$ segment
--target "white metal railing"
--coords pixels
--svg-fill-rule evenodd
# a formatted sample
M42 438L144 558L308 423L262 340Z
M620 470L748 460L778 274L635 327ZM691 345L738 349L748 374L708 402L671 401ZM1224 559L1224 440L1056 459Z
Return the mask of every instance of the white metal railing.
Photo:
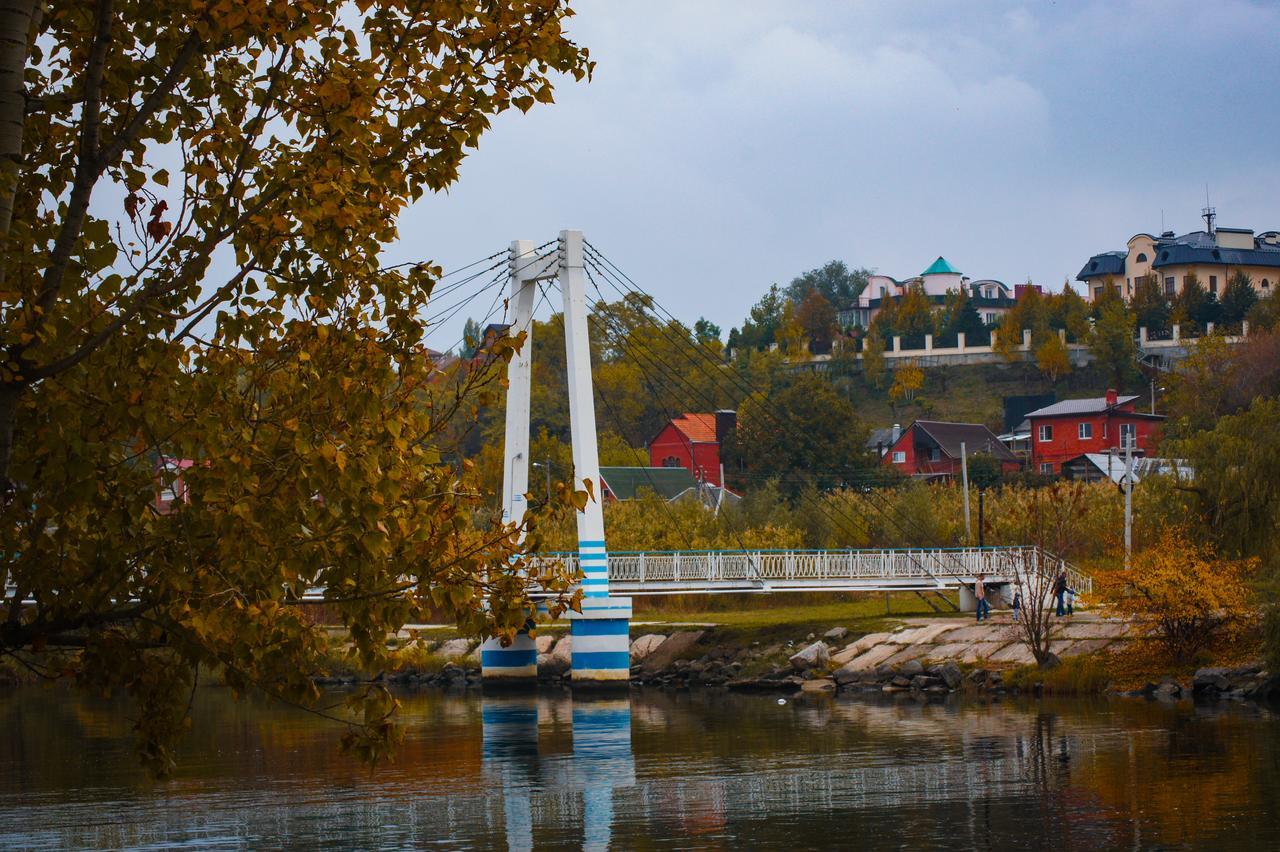
M981 573L989 584L1010 583L1029 571L1053 574L1065 569L1069 586L1084 594L1092 592L1092 579L1054 555L1034 547L949 548L942 549L670 551L615 552L608 553L608 573L611 587L620 592L677 593L705 590L839 589L952 588L972 584ZM577 553L553 553L538 558L565 561L577 568Z

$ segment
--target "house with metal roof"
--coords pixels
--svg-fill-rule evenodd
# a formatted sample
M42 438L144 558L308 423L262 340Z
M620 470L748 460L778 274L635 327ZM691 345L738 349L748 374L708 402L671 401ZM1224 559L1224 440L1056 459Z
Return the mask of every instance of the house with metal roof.
M1121 396L1114 390L1108 390L1105 397L1063 400L1030 412L1026 416L1031 431L1031 460L1034 471L1046 474L1060 474L1064 463L1088 453L1102 453L1132 445L1134 455L1147 455L1158 440L1164 416L1138 412L1135 407L1138 395Z
M726 502L735 503L741 499L738 495L713 483L699 482L683 467L600 467L601 493L606 502L635 500L647 491L669 502L694 499L702 502L709 508L715 508Z
M901 280L880 274L869 275L867 284L855 305L839 313L839 323L846 328L857 326L867 328L886 302L901 299L914 286L920 286L932 304L940 308L944 304L948 295L963 290L973 302L984 322L989 325L995 325L1015 303L1015 292L1007 285L995 279L971 280L942 256L938 256L923 272L916 276Z
M1272 295L1280 285L1280 232L1272 230L1256 234L1252 229L1217 227L1215 209L1206 207L1202 212L1206 228L1178 236L1171 230L1157 236L1141 232L1130 238L1125 251L1109 251L1094 255L1084 265L1076 277L1086 285L1088 298L1097 299L1109 285L1127 300L1132 298L1140 281L1152 276L1167 297L1179 294L1193 275L1207 291L1220 296L1232 276L1239 272L1245 275L1260 296Z
M1062 476L1069 479L1088 482L1108 479L1118 486L1124 486L1129 480L1135 485L1152 476L1170 476L1183 481L1194 479L1194 470L1185 460L1153 457L1140 457L1129 460L1119 452L1103 453L1087 453L1063 463L1061 467Z
M958 478L962 472L962 457L972 458L978 455L988 455L1000 463L1003 472L1009 473L1019 470L1020 461L986 425L978 424L917 420L908 427L889 448L880 463L907 475L919 478Z

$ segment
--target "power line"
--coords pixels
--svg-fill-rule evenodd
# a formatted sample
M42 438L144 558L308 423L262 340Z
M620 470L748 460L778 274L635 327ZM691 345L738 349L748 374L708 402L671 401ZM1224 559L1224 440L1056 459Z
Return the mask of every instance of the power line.
M618 286L623 278L630 284L630 291L645 298L655 311L661 311L676 325L683 326L671 313L661 306L651 294L647 293L590 243L586 243L590 258L612 288L626 299L627 293L626 285ZM784 415L779 415L767 399L760 399L761 407L779 426L793 436L798 433L800 438L815 446L813 437L791 426ZM867 492L877 510L905 536L908 532L897 519L893 512L885 506L883 496L873 491ZM713 359L699 346L690 346L691 341L671 331L667 336L683 344L683 349L693 348L705 360L711 361L719 377L725 377L724 365ZM727 378L748 396L754 395L754 390L747 385L730 369ZM699 366L692 356L684 350L685 357L705 375L717 380ZM916 523L909 521L915 529L916 536L929 537ZM653 325L666 334L669 329L662 323L652 320ZM870 532L869 526L863 521L866 531ZM641 304L641 313L647 317ZM599 264L607 264L607 269Z

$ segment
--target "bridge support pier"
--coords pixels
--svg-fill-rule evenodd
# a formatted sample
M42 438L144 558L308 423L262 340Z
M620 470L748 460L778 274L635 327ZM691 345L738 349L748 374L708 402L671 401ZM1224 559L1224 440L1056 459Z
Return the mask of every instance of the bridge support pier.
M630 653L629 624L632 613L632 602L630 597L585 597L582 601L582 613L571 612L572 651L571 656L572 685L576 688L593 687L628 686L630 674Z
M499 639L493 638L487 639L480 648L482 678L485 686L527 684L537 683L537 650L535 640L528 630L523 630L516 635L510 645L504 647Z

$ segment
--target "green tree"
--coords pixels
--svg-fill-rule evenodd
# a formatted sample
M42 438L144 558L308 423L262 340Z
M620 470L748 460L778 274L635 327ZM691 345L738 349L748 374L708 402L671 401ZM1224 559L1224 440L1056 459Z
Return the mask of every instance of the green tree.
M700 317L694 324L694 335L696 340L701 344L711 343L712 341L719 342L721 334L721 330L719 326L704 318Z
M803 302L812 291L818 293L838 310L851 307L866 287L870 271L862 268L851 270L843 261L833 260L819 268L807 271L796 277L787 287L786 294L791 301L798 304Z
M470 480L443 458L447 427L492 396L516 339L492 347L486 364L439 374L423 344L425 311L440 268L431 263L381 270L377 261L406 205L455 182L461 161L499 113L552 100L553 77L585 78L592 64L561 28L570 11L563 3L467 2L410 6L396 2L221 3L126 0L44 4L14 0L0 14L0 293L0 459L2 580L12 588L0 652L27 657L37 648L70 643L81 650L63 669L96 688L123 687L137 699L142 756L155 772L167 771L198 667L218 671L231 685L310 702L326 635L290 603L307 587L319 587L350 631L353 659L374 669L387 661L386 634L433 611L448 612L472 633L513 634L529 609L515 529L486 521ZM383 756L395 738L390 694L376 686L355 696L352 745L368 758ZM160 513L156 495L179 485L184 496ZM538 546L537 514L527 531Z
M777 333L782 321L785 300L778 286L774 284L749 311L749 318L744 322L737 341L740 347L761 350L767 349L777 341Z
M973 346L980 346L987 345L988 332L986 326L983 322L972 299L962 291L958 295L957 303L950 314L945 332L952 340L957 340L956 334L963 333L966 337L966 345Z
M1212 310L1209 301L1209 295L1195 274L1185 276L1182 288L1174 299L1172 305L1172 320L1185 326L1196 325L1203 325L1204 319Z
M1130 301L1130 308L1134 315L1136 324L1140 328L1146 328L1150 334L1154 335L1167 333L1171 327L1172 307L1168 298L1161 288L1157 277L1154 273L1134 280L1134 296Z
M872 463L865 450L867 431L849 402L837 393L829 382L813 374L802 373L788 386L768 396L755 394L743 401L739 411L738 427L728 456L745 462L749 482L778 477L782 491L795 496L808 484L827 489L855 478Z
M1237 269L1231 276L1225 286L1221 302L1222 306L1222 318L1225 323L1238 323L1247 318L1250 311L1259 299L1247 275Z
M1134 334L1134 319L1122 300L1116 296L1102 302L1099 314L1087 341L1096 364L1110 375L1112 383L1117 387L1122 387L1132 376L1135 369L1137 350Z

